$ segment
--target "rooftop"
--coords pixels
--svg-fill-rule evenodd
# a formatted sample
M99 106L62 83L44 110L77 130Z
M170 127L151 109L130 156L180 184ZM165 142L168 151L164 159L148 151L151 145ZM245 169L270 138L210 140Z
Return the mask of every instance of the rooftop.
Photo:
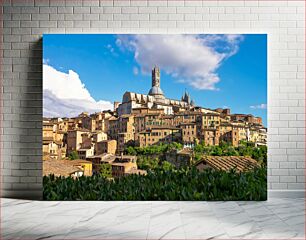
M78 160L44 160L43 163L43 175L46 176L52 174L53 174L56 176L62 176L66 177L69 176L74 173L79 171L83 171L82 169L75 165L79 165L81 162ZM84 161L86 160L82 160L80 161ZM85 161L89 163L91 162Z
M164 95L164 94L160 87L154 86L150 89L150 90L148 94L151 95Z
M112 154L107 153L103 153L101 154L100 154L92 156L86 157L89 159L101 157L105 157Z
M236 168L239 172L242 171L247 171L259 166L259 163L255 160L249 157L241 156L203 156L201 160L197 163L195 164L197 165L203 162L206 163L213 168L217 170L223 170L228 171L231 169Z

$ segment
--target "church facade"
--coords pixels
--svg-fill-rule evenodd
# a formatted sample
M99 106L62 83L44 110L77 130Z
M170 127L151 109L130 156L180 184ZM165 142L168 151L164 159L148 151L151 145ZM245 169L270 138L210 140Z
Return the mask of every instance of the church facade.
M131 114L133 109L138 108L161 109L163 108L164 114L170 115L183 110L187 110L193 107L195 103L191 99L189 94L187 92L182 96L181 100L177 100L166 98L160 86L160 71L158 67L154 67L152 70L152 86L148 94L142 94L131 92L125 92L122 99L122 103L117 107L117 112L119 116L126 114Z

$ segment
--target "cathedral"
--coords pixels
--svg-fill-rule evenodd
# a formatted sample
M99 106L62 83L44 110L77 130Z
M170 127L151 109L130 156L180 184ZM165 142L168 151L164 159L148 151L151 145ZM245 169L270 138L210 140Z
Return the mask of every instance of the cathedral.
M185 110L189 109L194 106L194 102L189 95L185 90L185 94L182 96L181 100L177 100L166 98L160 86L160 71L158 67L154 67L152 70L152 86L147 95L146 94L142 94L131 92L125 92L122 99L122 103L118 105L117 111L119 116L126 114L132 114L132 109L139 108L159 109L163 109L164 113L168 115L178 111Z

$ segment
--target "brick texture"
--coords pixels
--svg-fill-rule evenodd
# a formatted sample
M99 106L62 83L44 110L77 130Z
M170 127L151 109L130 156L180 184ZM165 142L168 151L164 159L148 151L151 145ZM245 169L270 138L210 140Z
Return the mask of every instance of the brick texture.
M269 164L268 188L272 191L301 191L305 189L305 60L305 10L304 1L186 1L126 0L122 1L112 0L57 1L53 0L4 0L1 6L3 25L3 43L1 48L2 62L1 75L2 79L1 98L2 107L1 116L1 179L2 197L41 197L42 185L41 170L42 166L41 159L42 83L42 33L51 33L160 33L268 33L268 126L269 130L268 137L269 142L268 157Z

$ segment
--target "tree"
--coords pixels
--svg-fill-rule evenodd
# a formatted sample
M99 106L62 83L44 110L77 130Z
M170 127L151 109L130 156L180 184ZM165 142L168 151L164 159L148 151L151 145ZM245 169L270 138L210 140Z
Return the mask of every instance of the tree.
M72 160L79 159L79 156L77 152L76 151L72 151L69 155L69 159Z
M101 164L100 167L100 176L107 178L111 178L112 176L112 168L110 164L106 163L107 164Z
M163 161L161 167L164 171L170 171L174 169L174 165L170 163L167 161Z
M133 156L137 155L137 151L136 150L133 146L130 146L126 148L126 153L129 155L135 155Z
M211 155L214 156L222 156L223 154L222 147L218 146L213 146L212 148Z
M158 159L160 158L153 158L146 156L138 156L137 165L139 169L150 170L154 170L158 168L160 160Z

